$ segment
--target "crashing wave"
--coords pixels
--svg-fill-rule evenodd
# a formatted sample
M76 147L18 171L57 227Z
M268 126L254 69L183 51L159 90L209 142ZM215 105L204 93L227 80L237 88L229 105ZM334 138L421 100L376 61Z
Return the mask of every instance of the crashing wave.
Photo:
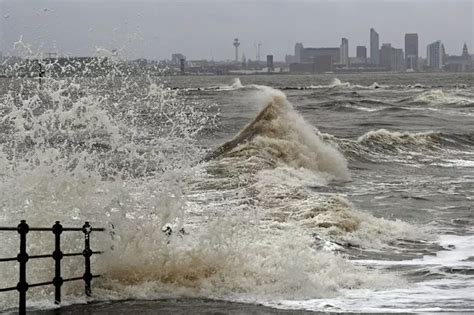
M366 132L356 140L346 139L340 139L328 134L321 134L321 136L326 142L331 143L336 146L343 152L345 156L351 160L361 160L376 161L390 159L393 155L404 154L417 154L421 152L428 152L432 153L439 152L450 149L459 150L470 150L474 145L474 135L468 134L452 134L436 132L407 132L391 131L384 129L380 129Z
M371 146L375 145L390 146L396 147L397 146L406 146L429 147L434 148L439 146L440 139L437 133L431 132L413 133L407 132L389 131L385 129L381 129L374 131L370 131L363 135L358 138L357 141L360 144Z
M345 198L335 195L328 198L311 190L331 191L330 179L348 179L347 162L331 143L337 145L339 140L333 136L321 133L304 121L280 92L262 87L263 93L269 92L271 98L253 121L239 132L237 136L219 147L207 156L209 170L217 184L209 184L206 189L228 189L230 194L235 194L241 198L241 203L233 203L233 207L247 207L249 203L259 205L261 219L274 225L285 224L295 224L309 229L320 236L338 243L374 247L376 242L379 246L398 238L416 238L415 234L408 232L413 228L408 224L381 219L377 219L370 215L356 210ZM381 232L388 226L393 233ZM361 143L355 146L362 147ZM241 209L236 213L242 213Z
M264 107L253 121L247 126L233 139L225 143L209 154L206 158L208 160L220 157L240 157L244 159L252 157L258 157L275 166L282 164L297 168L302 167L311 170L325 173L339 180L349 180L350 176L347 166L347 162L341 153L334 147L326 143L314 132L314 128L305 121L301 115L296 112L283 93L271 96L270 102Z
M217 87L218 91L219 90L229 91L236 90L244 88L244 84L243 86L239 78L235 78L231 81L233 82L229 85L225 85Z
M464 97L457 96L450 93L444 92L439 89L434 89L436 90L431 90L424 92L410 100L411 103L416 103L436 105L464 105L473 104L474 100Z
M375 131L370 131L358 138L356 143L368 146L379 146L384 147L403 148L417 151L428 150L436 150L448 147L459 148L474 145L474 135L466 134L452 134L436 132L407 132L389 131L384 129L380 129Z
M376 82L372 83L372 84L367 86L363 85L353 84L349 82L344 82L337 78L334 78L332 82L330 84L326 85L312 85L308 87L311 89L337 88L356 89L367 89L369 90L382 88L386 88L388 86L382 85L380 85Z

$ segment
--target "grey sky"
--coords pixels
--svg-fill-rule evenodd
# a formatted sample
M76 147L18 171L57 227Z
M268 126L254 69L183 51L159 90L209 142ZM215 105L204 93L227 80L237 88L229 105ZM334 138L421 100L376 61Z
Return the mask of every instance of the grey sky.
M292 54L295 42L303 42L306 47L338 47L342 37L348 37L351 56L355 55L355 45L369 45L369 28L374 27L380 35L380 44L390 42L394 47L404 48L404 33L416 31L419 35L419 49L421 57L426 55L426 44L439 39L444 42L448 54L461 54L462 43L466 42L471 53L474 49L474 0L364 0L360 1L350 0L276 0L272 1L256 0L108 0L0 0L0 50L7 54L13 54L13 43L23 36L23 42L31 45L35 52L58 52L65 55L81 56L94 54L96 48L120 49L122 57L131 58L169 59L172 52L182 52L189 59L232 59L234 54L232 43L234 36L241 40L240 51L246 54L247 58L255 59L256 52L255 43L263 42L261 55L274 54L277 60L282 60L286 54Z

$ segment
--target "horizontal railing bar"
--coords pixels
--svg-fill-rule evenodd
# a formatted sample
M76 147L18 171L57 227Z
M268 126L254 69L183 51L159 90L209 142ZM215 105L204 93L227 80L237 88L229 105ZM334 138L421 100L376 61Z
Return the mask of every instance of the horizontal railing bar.
M67 257L78 256L83 256L83 255L82 251L81 253L69 253L63 254L63 257Z
M32 287L37 287L39 286L50 285L54 283L51 281L47 281L49 282L44 282L32 284L29 285L30 289Z
M29 256L29 259L36 259L45 258L49 258L53 256L50 254L46 255L33 255Z
M69 228L65 227L67 228L63 228L63 231L83 231L83 229L81 228ZM94 231L98 231L103 232L101 231L106 231L106 229L104 228L93 228L91 229L92 233Z
M81 276L79 277L75 277L71 278L63 279L63 282L67 282L81 280L85 279ZM92 278L98 278L102 275L92 275Z
M52 227L47 227L49 228L43 227L31 227L30 226L29 231L52 231ZM0 227L0 231L16 231L19 229L16 227ZM82 231L82 228L71 228L65 227L64 226L63 231ZM92 228L92 231L97 231L101 232L107 230L104 228Z
M83 279L82 275L81 277L75 277L71 278L63 279L63 282L68 282L72 281L83 280Z
M51 258L54 256L51 254L47 255L33 255L29 256L29 259ZM67 253L63 254L63 257L82 256L83 256L83 252L78 252L80 253ZM0 262L17 261L17 257L12 257L10 258L0 258ZM102 251L92 251L92 254L101 254L104 252Z
M27 287L30 287L28 288L41 286L48 285L52 285L53 283L53 281L49 281L47 282L43 282L39 283L31 284ZM63 282L68 282L80 280L83 280L83 276L79 276L81 277L76 277L63 279ZM17 290L17 288L16 286L14 287L0 288L0 292L5 292L10 291ZM92 278L98 278L102 275L92 275Z
M83 256L83 253L81 252L79 253L69 253L63 254L64 257L75 256ZM104 252L102 251L92 251L92 254L101 254Z

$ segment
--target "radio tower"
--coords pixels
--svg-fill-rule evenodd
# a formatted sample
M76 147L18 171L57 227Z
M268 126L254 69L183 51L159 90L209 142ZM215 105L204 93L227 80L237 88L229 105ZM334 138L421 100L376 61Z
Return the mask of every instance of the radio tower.
M235 62L238 62L239 61L238 56L238 47L240 46L240 42L239 42L238 38L235 38L233 44L233 45L235 48Z

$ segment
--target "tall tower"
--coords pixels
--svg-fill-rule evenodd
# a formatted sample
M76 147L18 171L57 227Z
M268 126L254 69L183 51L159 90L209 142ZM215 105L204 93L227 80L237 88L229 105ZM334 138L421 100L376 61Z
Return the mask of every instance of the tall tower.
M239 61L238 54L238 48L240 45L239 39L237 38L235 38L233 44L233 45L235 48L235 62L238 62Z
M380 65L380 61L379 42L379 35L372 27L370 30L370 59L372 64L378 66L376 65Z
M349 66L348 46L348 39L346 38L342 38L340 49L340 63L345 65L348 66Z

